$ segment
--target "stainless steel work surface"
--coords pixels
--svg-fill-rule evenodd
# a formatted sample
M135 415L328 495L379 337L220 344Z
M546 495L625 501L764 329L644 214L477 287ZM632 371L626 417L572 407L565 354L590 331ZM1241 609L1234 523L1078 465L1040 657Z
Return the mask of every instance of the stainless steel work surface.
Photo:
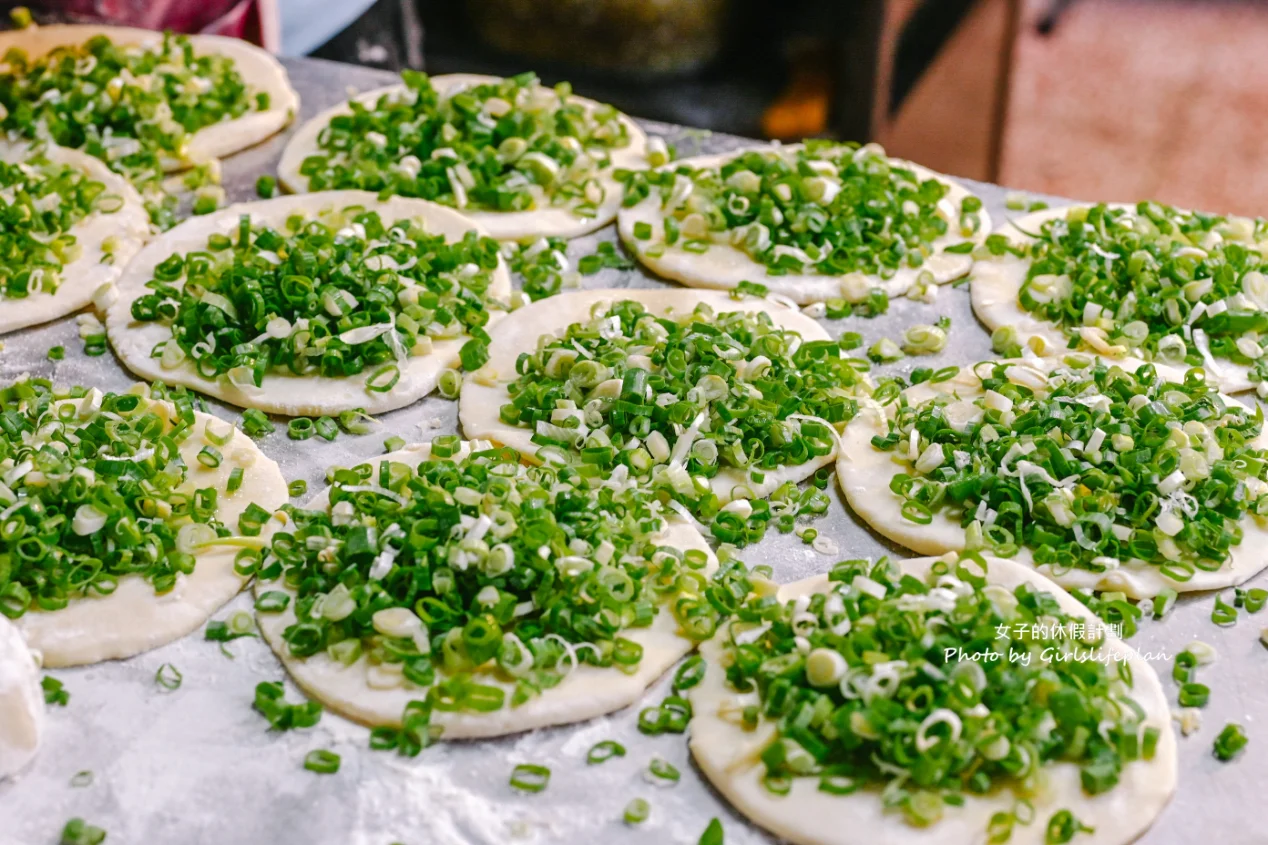
M251 706L255 684L285 677L281 664L260 640L247 638L229 644L233 659L198 635L126 661L55 672L72 696L68 706L51 708L46 739L37 761L17 779L0 784L0 845L53 845L67 819L77 816L108 830L107 845L288 845L292 843L443 845L450 843L695 843L713 816L722 820L729 845L773 841L730 809L691 766L684 736L645 737L636 730L637 711L666 695L667 678L648 691L642 703L602 719L490 741L440 743L413 760L368 749L368 730L327 712L313 729L274 734ZM1218 648L1218 661L1201 672L1213 691L1200 733L1180 740L1179 791L1142 843L1161 845L1268 843L1258 801L1268 778L1268 733L1259 723L1268 695L1268 651L1258 642L1268 611L1224 630L1210 623L1213 595L1184 598L1164 623L1146 622L1130 644L1161 659L1155 664L1172 699L1171 657L1197 638ZM333 441L289 441L283 424L260 444L290 479L305 478L312 492L321 489L327 466L354 463L382 453L384 439L395 434L413 442L456 431L456 403L434 397L381 417L375 433ZM125 390L134 380L113 356L84 357L73 317L4 338L0 375L7 382L25 371L72 384ZM988 335L970 312L967 286L947 287L932 305L896 299L883 317L826 322L831 332L859 331L869 340L899 337L905 326L951 317L950 343L940 356L901 361L891 369L970 363L991 357ZM833 483L831 510L814 526L841 549L830 558L775 530L742 554L748 562L771 564L780 582L824 571L837 559L901 553L851 515ZM311 60L286 62L307 118L347 97L350 88L366 90L392 80L381 72ZM231 201L251 200L257 175L273 171L287 133L224 161L225 184ZM647 123L648 131L681 143L685 151L723 151L752 141ZM1223 765L1212 756L1212 740L1229 720L1245 724L1251 744L1237 761ZM518 794L507 782L517 763L548 764L554 773L541 794ZM607 270L583 280L586 287L652 287L666 284L639 270ZM653 754L664 757L684 772L681 782L669 788L652 785L641 776ZM306 752L326 747L342 755L342 769L334 776L319 776L301 768ZM616 739L628 748L627 756L594 767L585 763L587 749L602 739ZM1006 217L1003 188L974 184L998 226ZM650 818L636 829L622 824L623 807L636 796L651 802ZM573 262L616 234L609 227L568 246ZM155 671L170 662L185 676L179 691L167 692L154 682ZM92 771L92 785L73 787L70 780L80 771ZM237 421L238 411L212 402L213 413ZM65 345L65 360L47 361L48 348ZM252 607L244 594L219 614ZM288 682L288 698L300 695Z

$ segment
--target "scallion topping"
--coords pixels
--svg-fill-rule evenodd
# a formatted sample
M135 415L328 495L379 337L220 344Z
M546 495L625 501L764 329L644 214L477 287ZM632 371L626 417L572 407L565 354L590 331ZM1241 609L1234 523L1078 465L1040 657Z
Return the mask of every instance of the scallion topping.
M183 682L183 675L173 664L165 663L157 670L155 677L155 682L163 688L169 691L174 691L180 688Z
M737 610L726 630L722 663L731 689L757 692L760 700L735 715L753 728L764 718L777 729L761 754L766 788L777 794L787 794L795 778L814 777L829 794L846 794L868 785L880 788L883 802L917 827L936 823L944 805L970 795L1011 788L1026 790L1043 781L1043 763L1061 759L1079 767L1083 790L1091 796L1113 789L1125 764L1152 756L1160 730L1144 723L1144 712L1131 698L1131 681L1096 650L1105 646L1103 630L1063 611L1055 597L1024 583L1011 591L989 585L989 563L971 555L917 576L884 559L843 561L831 569L828 590L780 603L755 595Z
M756 483L765 473L830 454L836 444L833 427L849 421L858 412L855 396L866 380L834 341L805 341L797 333L778 327L765 312L730 311L716 314L704 304L689 314L673 317L655 316L635 300L598 308L587 322L572 324L556 335L543 336L534 351L522 353L516 364L518 378L507 386L511 401L500 408L502 422L530 429L543 457L560 450L578 457L581 472L631 479L665 494L711 524L713 534L724 542L745 543L759 540L772 517L797 515L798 505L777 506L760 500L725 508L707 482L725 468L741 471Z
M551 773L549 767L533 764L521 764L516 766L511 775L509 783L514 788L524 792L537 793L544 791L548 785Z
M573 100L567 83L545 89L531 72L446 93L438 92L427 75L407 70L402 73L405 89L383 95L371 104L350 101L351 114L335 116L317 138L318 151L301 162L300 173L307 178L309 191L356 188L392 195L423 198L458 208L506 212L565 207L580 216L593 216L606 195L598 179L609 166L612 152L631 143L629 129L612 106L591 107Z
M927 525L933 513L945 512L966 528L970 548L986 548L1005 558L1027 546L1037 563L1106 573L1129 562L1149 564L1174 582L1188 581L1197 572L1219 570L1243 536L1238 522L1244 515L1268 513L1268 452L1251 445L1262 430L1262 415L1225 401L1200 370L1191 370L1180 384L1162 380L1149 364L1131 373L1117 366L1080 360L1045 373L1004 363L977 365L983 396L974 400L974 418L963 425L948 422L946 396L910 406L904 398L896 408L886 436L873 438L873 446L892 453L902 468L889 487L904 500L903 514L909 521ZM1217 599L1215 619L1223 625L1235 620L1236 611ZM1141 616L1139 609L1123 601L1118 607L1124 623Z
M131 303L132 317L141 322L158 322L171 328L172 338L160 342L153 351L166 368L192 364L204 378L225 378L239 387L260 388L269 372L330 377L365 375L368 392L389 391L400 378L400 365L412 357L430 354L434 340L483 335L493 301L488 290L498 263L498 243L470 232L456 243L426 232L419 221L404 219L386 223L377 212L350 206L309 217L296 213L280 229L254 224L244 214L232 238L213 235L204 249L174 254L156 266L148 292ZM309 430L324 437L336 432L330 419ZM266 433L267 419L256 417L252 428Z
M308 753L304 760L303 766L306 770L321 774L334 774L338 772L341 764L341 756L327 749L316 749Z
M1214 754L1221 762L1228 762L1234 759L1245 748L1249 741L1244 729L1241 725L1234 723L1229 723L1222 730L1214 742Z
M718 166L694 167L688 160L663 169L622 174L627 181L625 206L634 206L649 196L656 197L666 218L663 232L643 231L635 246L640 251L676 245L688 251L705 252L715 243L730 244L764 266L771 276L808 273L842 277L842 295L850 304L866 300L877 277L888 279L901 269L920 269L935 251L934 244L948 237L972 237L980 226L980 200L967 198L960 219L951 219L940 206L949 189L937 179L923 178L901 163L888 159L880 147L810 140L804 145L788 150L749 150Z

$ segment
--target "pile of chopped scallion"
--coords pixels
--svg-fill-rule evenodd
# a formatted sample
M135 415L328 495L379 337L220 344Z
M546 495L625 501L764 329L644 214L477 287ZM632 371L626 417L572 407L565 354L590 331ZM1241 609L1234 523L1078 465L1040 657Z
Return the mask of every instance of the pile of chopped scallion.
M775 794L787 794L796 778L816 778L820 791L837 796L879 786L882 804L919 827L936 823L948 805L957 807L969 796L996 795L1004 788L1017 796L1014 808L990 819L992 842L1006 842L1013 825L1033 823L1035 811L1029 799L1045 790L1044 765L1056 762L1078 765L1084 793L1095 796L1114 788L1126 763L1153 758L1161 729L1145 725L1145 710L1133 698L1130 665L1103 651L1105 630L1066 613L1052 595L1023 584L1012 590L989 586L989 563L971 552L958 563L936 562L928 575L918 578L891 561L848 560L835 565L829 574L830 590L784 602L751 596L724 626L723 662L729 687L744 692L755 690L760 700L734 713L744 725L773 722L778 729L760 753L764 786Z
M981 413L969 425L953 425L945 415L946 396L914 406L900 400L886 436L873 438L873 446L891 452L904 470L891 481L891 489L903 498L902 514L910 521L927 525L935 512L946 511L968 530L968 548L989 550L1007 558L1024 545L1037 563L1106 573L1126 564L1156 566L1165 577L1183 583L1199 571L1220 570L1243 535L1238 521L1247 514L1268 515L1268 453L1250 444L1263 428L1262 411L1228 404L1200 370L1189 370L1181 384L1164 381L1147 363L1134 372L1074 355L1045 378L1035 370L1003 363L982 363L975 368L985 394L974 401Z
M889 160L879 146L812 141L791 150L749 150L718 166L694 167L687 161L656 170L624 173L627 207L655 195L665 216L664 231L658 234L650 223L639 222L633 230L641 254L657 257L669 246L704 254L717 242L741 249L774 276L794 274L842 275L842 294L848 302L864 302L873 287L872 277L889 278L902 269L919 269L934 252L933 243L947 236L971 238L981 229L980 200L966 197L956 219L949 219L943 201L949 188L934 178L923 179L901 163Z
M828 500L821 491L798 492L790 482L775 495L776 502L750 501L753 485L763 484L768 474L830 453L835 446L835 427L846 423L857 413L856 395L867 390L866 361L849 357L837 341L806 341L797 333L779 326L763 311L714 312L706 305L674 317L656 316L635 300L597 307L589 321L573 324L560 334L543 336L535 350L521 353L516 364L518 378L507 386L511 399L499 412L503 422L532 429L539 457L551 463L572 461L624 483L646 487L711 524L712 532L720 541L743 544L761 539L770 520L789 532L798 513L821 514ZM737 470L745 480L733 490L726 506L709 483L721 470Z
M232 235L212 234L205 249L172 255L157 266L148 287L154 291L135 299L130 312L137 321L160 321L171 326L173 337L156 345L153 354L166 369L191 364L205 378L224 377L241 388L259 388L270 371L340 377L368 372L366 391L390 392L410 357L430 355L434 341L470 337L460 351L463 365L474 370L487 360L489 308L501 306L490 298L489 287L498 263L498 243L470 232L460 241L447 244L443 236L429 234L420 222L404 219L387 224L376 212L354 206L309 217L296 213L280 229L255 224L244 214Z
M111 594L124 576L141 575L160 594L172 589L179 575L192 572L199 547L231 532L215 518L219 490L213 488L187 489L188 468L179 449L191 436L207 442L197 460L210 467L222 461L217 445L227 443L233 428L199 430L189 397L174 394L170 403L154 401L139 393L114 394L80 387L56 391L47 380L27 378L0 391L0 614L17 619L31 609L53 611L66 607L71 599Z
M80 257L83 248L69 230L94 211L117 211L123 204L122 198L105 192L105 185L90 178L80 169L50 162L42 153L36 153L22 163L0 162L0 298L19 299L36 294L54 294L60 284L62 268Z
M581 217L594 217L607 191L598 177L609 167L612 152L631 144L630 132L617 110L609 106L592 107L576 101L567 82L546 89L531 72L442 94L427 75L407 70L402 73L404 87L367 104L350 101L350 114L335 116L316 139L319 151L304 159L299 172L308 179L308 190L361 189L434 201L457 208L510 212L562 207Z
M57 47L45 55L31 60L21 49L11 48L4 57L9 72L0 75L0 128L29 137L48 137L62 146L84 150L129 179L150 199L150 214L163 229L175 223L175 200L162 193L163 161L183 158L191 136L202 128L270 107L268 93L254 93L228 57L212 54L196 55L188 37L166 32L157 46L118 45L102 34L79 45Z
M1218 359L1254 367L1258 382L1268 378L1268 362L1262 364L1264 336L1268 334L1268 278L1261 244L1268 238L1268 221L1184 211L1148 201L1129 209L1106 206L1075 207L1026 234L1034 239L1009 248L1001 239L992 240L985 252L1003 255L1009 250L1030 261L1018 301L1023 309L1064 328L1073 347L1082 344L1103 354L1130 354L1170 365L1218 367Z
M660 545L655 538L664 526L664 511L649 492L604 481L596 468L526 467L514 450L479 445L469 454L455 435L433 439L431 457L416 467L385 459L331 472L330 510L314 511L288 506L289 530L276 534L259 567L262 580L278 579L296 595L293 606L297 621L283 632L290 653L301 658L323 652L344 665L366 656L374 687L417 686L421 710L483 712L518 706L561 681L580 662L630 673L638 669L644 648L625 634L649 626L658 614L673 614L685 636L705 640L748 590L744 568L736 562L710 578L706 553ZM285 591L265 591L256 607L262 613L283 611L291 603Z

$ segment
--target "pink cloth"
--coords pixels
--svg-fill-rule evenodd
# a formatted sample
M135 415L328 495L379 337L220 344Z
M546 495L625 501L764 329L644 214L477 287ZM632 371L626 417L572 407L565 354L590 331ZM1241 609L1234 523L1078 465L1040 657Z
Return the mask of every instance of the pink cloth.
M69 20L101 23L186 33L215 34L241 38L274 51L278 48L279 22L276 0L39 0L28 5L35 9L54 13Z

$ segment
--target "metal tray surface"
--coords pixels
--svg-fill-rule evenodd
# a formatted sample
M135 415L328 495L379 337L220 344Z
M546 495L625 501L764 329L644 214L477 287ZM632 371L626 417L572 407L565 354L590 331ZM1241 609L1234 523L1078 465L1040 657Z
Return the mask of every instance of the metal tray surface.
M588 843L696 843L712 817L721 819L729 845L775 841L734 812L693 768L683 736L645 737L636 730L637 711L668 694L665 677L636 706L593 721L491 741L439 743L412 760L368 749L368 730L327 712L315 728L274 734L251 706L255 684L285 678L281 664L259 638L231 642L232 659L196 635L129 660L55 672L72 696L67 708L51 708L49 726L39 759L16 779L0 783L0 845L52 845L69 818L78 816L107 830L110 845L272 844L425 845ZM1177 794L1141 843L1159 845L1268 843L1257 805L1268 776L1268 732L1259 725L1268 696L1268 655L1258 636L1268 618L1243 615L1235 628L1211 624L1212 594L1184 598L1164 623L1146 621L1130 644L1159 658L1156 667L1172 697L1171 658L1195 638L1214 644L1220 657L1201 674L1213 690L1200 733L1179 740L1181 775ZM381 417L371 435L299 442L288 440L283 426L261 443L289 479L306 479L312 492L322 489L326 467L358 463L382 453L384 439L395 434L411 442L457 431L456 403L434 397ZM916 366L962 365L992 358L988 335L971 313L967 288L947 286L932 305L897 298L883 317L824 322L833 334L858 330L870 343L883 336L897 339L906 326L951 317L949 346L939 356L907 359L882 370L904 373ZM4 338L0 376L5 382L28 372L66 383L124 390L135 381L113 356L84 357L73 317ZM833 482L831 510L813 524L841 550L830 558L775 530L742 554L749 563L769 563L782 583L825 571L838 559L906 554L853 517ZM302 120L348 96L393 81L383 72L313 60L287 60L287 67L303 101ZM231 201L251 200L258 175L273 172L287 133L224 161L224 183ZM757 142L647 122L648 131L680 143L686 152L720 152ZM1212 756L1213 737L1230 720L1244 724L1252 741L1238 761L1223 765ZM507 785L512 768L521 762L549 765L554 773L544 793L523 795ZM640 288L668 285L637 269L603 271L584 280L585 287ZM301 768L306 752L326 747L342 755L342 769L334 776L318 776ZM651 758L658 755L679 767L684 777L673 787L654 786L642 777ZM1004 188L973 182L997 226L1019 212L1006 212ZM584 763L587 749L605 738L624 743L629 754L596 767ZM568 245L572 261L617 238L612 226ZM636 829L621 822L623 807L636 796L651 802L650 817ZM168 662L185 676L179 691L166 692L154 682L155 671ZM239 411L209 400L211 411L233 421ZM54 345L66 346L65 360L48 362L45 352ZM252 606L242 594L215 617ZM71 777L91 770L92 785L74 788ZM298 700L299 690L287 682L287 698Z

